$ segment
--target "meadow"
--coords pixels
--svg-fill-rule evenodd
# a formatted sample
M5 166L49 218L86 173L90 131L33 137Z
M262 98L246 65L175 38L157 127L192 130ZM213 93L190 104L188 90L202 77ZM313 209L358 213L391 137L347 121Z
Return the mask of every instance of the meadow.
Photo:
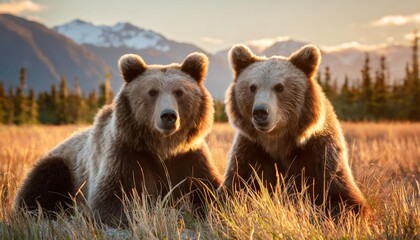
M359 238L380 239L420 239L420 123L342 123L349 149L350 164L357 182L373 210L373 217L367 223L350 214L335 222L323 214L319 207L315 207L303 197L299 196L292 198L280 190L271 197L265 190L260 193L251 192L238 194L226 204L214 203L208 205L209 214L206 220L198 219L186 211L166 206L166 202L162 200L151 206L141 201L142 196L136 201L125 205L130 221L129 227L125 229L113 229L100 225L90 218L83 216L77 206L71 215L61 215L55 221L33 217L13 214L12 210L13 198L21 181L36 160L74 132L87 126L0 126L0 239L198 239L338 239ZM207 140L219 171L223 174L235 129L227 124L215 124L214 128Z

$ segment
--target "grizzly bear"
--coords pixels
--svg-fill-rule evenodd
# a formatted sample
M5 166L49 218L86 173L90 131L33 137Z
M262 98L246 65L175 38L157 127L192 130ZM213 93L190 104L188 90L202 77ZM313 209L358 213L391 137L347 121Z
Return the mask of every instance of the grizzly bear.
M201 207L204 200L201 194L207 189L216 189L220 186L221 178L213 164L209 150L204 139L211 129L213 122L213 100L204 86L204 80L207 72L208 60L204 54L194 53L188 56L182 64L160 65L147 65L140 56L129 54L122 56L119 61L119 67L124 84L110 105L103 107L96 116L93 126L70 137L37 162L24 180L15 198L15 208L31 211L35 211L40 207L46 212L54 212L73 204L72 197L82 195L85 200L76 199L86 204L96 218L109 225L123 223L127 221L121 200L125 194L132 199L133 190L146 194L153 200L172 191L173 198L178 199L185 195L192 196L193 205Z
M294 190L301 191L303 186L307 186L311 201L319 205L323 204L327 200L331 208L329 212L334 214L340 212L340 207L345 206L358 214L368 209L365 199L354 181L348 162L347 149L340 125L332 106L314 77L320 62L320 52L315 46L309 45L303 47L289 57L275 56L270 58L255 56L248 47L241 45L236 45L229 51L229 58L234 74L234 79L226 93L226 111L230 121L237 129L234 142L231 148L230 160L226 169L224 181L219 191L224 189L233 190L244 188L245 184L249 184L254 190L258 190L259 186L255 181L255 173L263 182L269 191L273 191L281 173L284 180L294 183Z

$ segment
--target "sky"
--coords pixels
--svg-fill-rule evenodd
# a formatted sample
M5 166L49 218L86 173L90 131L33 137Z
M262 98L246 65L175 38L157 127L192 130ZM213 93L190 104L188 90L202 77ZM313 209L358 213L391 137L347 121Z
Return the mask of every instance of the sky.
M99 0L0 0L0 13L10 13L38 21L50 27L65 23L77 18L96 24L112 25L118 22L129 22L140 27L157 32L172 40L193 43L209 52L214 52L228 48L236 43L246 43L252 40L265 39L273 39L286 36L296 40L308 42L323 47L332 49L351 46L367 46L383 44L408 44L414 28L420 30L420 0L296 0L292 1L278 0L155 0L148 1L136 0L113 1Z

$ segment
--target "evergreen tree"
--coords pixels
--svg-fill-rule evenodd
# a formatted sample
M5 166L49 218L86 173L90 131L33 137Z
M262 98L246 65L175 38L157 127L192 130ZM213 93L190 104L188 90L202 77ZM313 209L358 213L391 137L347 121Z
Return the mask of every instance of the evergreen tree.
M388 101L386 82L386 75L387 69L386 64L386 60L385 56L381 56L380 61L380 67L379 71L376 71L375 79L375 83L373 88L372 105L373 109L372 110L374 115L376 119L382 119L384 118L386 113L387 113L387 99Z
M345 75L344 82L342 86L341 91L340 90L341 95L348 95L350 92L349 84L349 80L347 75Z
M363 110L362 110L364 117L364 119L370 119L373 117L371 116L372 110L372 81L370 73L370 58L368 53L366 53L365 60L363 67L361 71L362 79L360 102Z
M84 122L84 118L83 120L82 118L85 113L85 105L81 90L79 84L78 78L76 77L74 81L74 91L70 96L70 106L69 104L70 109L70 113L71 117L70 122L73 123Z
M105 82L100 85L100 94L98 103L101 108L104 105L110 104L112 102L113 94L111 90L110 81L111 75L109 71L107 71L107 73L105 75Z
M227 116L225 112L225 106L223 102L224 101L215 101L214 104L215 109L215 113L214 120L217 122L227 122L228 120Z
M40 123L47 124L58 124L58 118L57 114L58 104L58 95L56 87L54 84L52 84L49 92L43 92L38 95L38 101L37 99L38 107L38 111L39 115L38 118Z
M38 107L34 90L32 88L29 90L28 101L28 107L27 118L27 122L30 124L34 124L38 123Z
M408 116L410 120L416 120L416 121L420 120L420 108L418 105L420 102L420 84L419 73L418 50L418 42L419 38L416 31L415 30L413 34L414 36L412 50L412 65L410 75L411 84L410 89L409 115L410 116Z
M405 70L405 76L403 81L403 85L401 87L394 89L393 93L394 97L393 99L394 103L394 108L399 108L398 114L397 118L400 119L409 120L410 110L411 96L413 83L412 79L412 75L410 69L409 63L406 63Z
M58 106L57 113L58 123L61 124L66 124L70 122L69 109L69 99L68 95L67 82L66 78L62 75L60 82L60 84L58 96Z
M59 106L59 96L58 91L56 87L57 86L53 84L51 87L50 94L46 94L46 103L47 121L50 123L55 124L59 124L58 110Z
M355 85L351 86L350 87L350 82L348 77L349 76L345 75L344 82L341 88L340 93L335 99L335 103L337 114L338 115L340 119L347 120L358 120L358 117L360 109L357 109L355 103L355 95L356 97L358 91Z
M322 85L325 93L330 100L333 94L331 83L331 75L329 66L326 66L325 69L324 76L324 80Z
M86 99L87 111L86 117L84 120L87 122L92 122L96 113L98 110L98 97L95 89L88 95L87 101Z
M24 67L23 66L20 70L19 86L22 90L23 89L26 87L26 68Z
M15 106L14 115L14 123L18 125L23 124L27 122L27 112L26 97L24 92L24 88L26 85L25 80L26 82L26 68L22 67L20 70L19 86L17 87L15 96L14 101L14 108Z
M47 119L47 108L48 100L49 96L47 92L40 92L38 95L37 99L38 111L38 122L42 124L47 123L49 123Z

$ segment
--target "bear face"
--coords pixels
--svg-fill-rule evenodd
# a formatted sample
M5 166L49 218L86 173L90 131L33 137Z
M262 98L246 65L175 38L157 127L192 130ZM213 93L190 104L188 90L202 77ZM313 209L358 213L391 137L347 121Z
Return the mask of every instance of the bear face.
M119 139L126 145L138 150L146 149L151 150L164 159L169 156L196 148L212 128L214 111L213 100L204 86L204 80L207 72L208 58L202 53L192 53L186 57L182 64L175 63L168 65L147 65L140 56L131 54L122 56L119 62L120 72L125 83L114 99L115 113L114 121L116 126L116 133Z
M158 65L147 65L139 56L131 54L122 56L119 62L120 72L125 83L115 101L118 120L125 125L119 127L126 130L124 134L129 134L126 129L135 129L131 132L144 132L143 137L149 138L144 141L151 146L157 142L161 144L166 144L180 146L179 142L186 141L185 145L189 145L194 139L199 139L210 131L213 120L213 102L211 96L204 87L204 81L207 71L208 59L204 54L198 53L188 55L182 64ZM135 143L136 136L132 136L127 141Z
M229 57L234 73L235 77L234 81L227 92L226 98L227 112L232 123L250 135L254 133L278 134L283 129L288 128L290 124L296 123L300 119L310 81L316 71L320 61L320 53L317 48L309 45L302 48L288 58L279 56L268 58L255 56L245 45L237 45L230 50Z

